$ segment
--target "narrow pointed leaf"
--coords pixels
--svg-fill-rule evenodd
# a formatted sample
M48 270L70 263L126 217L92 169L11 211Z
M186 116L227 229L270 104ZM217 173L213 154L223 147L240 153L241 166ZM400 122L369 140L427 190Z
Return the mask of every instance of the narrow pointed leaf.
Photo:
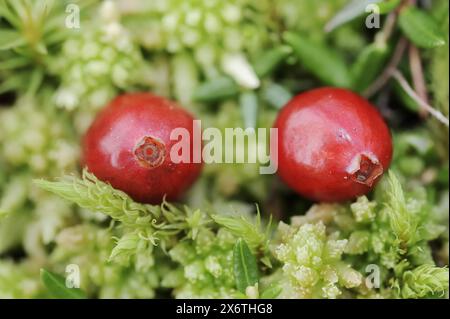
M260 296L260 299L273 299L279 296L279 295L282 291L282 289L279 285L273 284L263 290Z
M238 289L240 292L245 293L246 288L250 286L254 286L258 281L258 269L256 259L243 239L239 239L236 243L234 247L233 259L234 267L234 272L237 290Z
M402 31L413 43L422 48L432 48L444 45L446 42L445 38L435 20L427 13L415 7L409 7L400 12L399 18L399 24Z
M286 42L294 49L294 53L298 56L302 65L309 71L326 84L341 87L350 87L351 81L350 73L344 60L330 48L322 44L317 43L296 34L290 32L286 32L283 37Z
M195 63L190 55L186 53L181 53L172 58L173 82L174 93L177 99L181 103L186 104L190 102L192 93L198 85L198 76L199 78L197 67Z
M339 11L334 16L330 21L326 24L325 29L326 32L330 32L340 26L364 14L368 5L381 2L383 0L352 0Z
M41 280L43 284L46 288L52 297L60 299L86 299L86 294L81 289L77 288L69 288L66 286L64 277L54 273L48 271L44 269L41 269Z
M284 61L291 53L291 48L286 46L278 46L264 53L255 60L253 67L256 73L260 78L265 76L269 74L276 69L278 65Z
M193 94L193 100L200 102L211 102L224 99L230 97L235 96L239 92L239 88L235 81L229 77L223 76L224 77L219 77L203 83L198 86L195 90Z
M241 111L245 128L256 128L257 123L258 111L258 99L255 93L251 92L246 92L240 95L239 100Z
M25 66L29 63L29 60L27 58L20 56L14 56L1 61L0 62L0 70L6 70L18 68Z
M363 92L372 82L380 73L384 66L389 54L389 49L384 45L378 45L376 42L365 47L358 56L357 59L351 69L353 84L352 89L358 92Z
M277 109L281 109L292 97L292 94L283 86L275 83L271 83L263 92L263 96L266 102L267 102L272 106Z
M0 30L0 50L7 50L24 45L26 41L20 33L16 31L8 30Z

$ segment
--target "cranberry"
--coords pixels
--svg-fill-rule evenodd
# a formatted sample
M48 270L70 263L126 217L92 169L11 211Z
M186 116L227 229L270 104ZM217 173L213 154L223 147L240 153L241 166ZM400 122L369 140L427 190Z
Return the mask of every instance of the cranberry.
M171 131L176 128L185 128L190 134L190 150L192 155L193 122L194 118L187 112L173 102L147 93L135 93L120 96L115 99L100 112L84 137L83 146L83 160L89 171L93 173L101 180L108 182L114 187L125 192L137 201L147 203L160 203L165 195L170 200L177 199L197 179L202 167L202 163L174 163L170 158L170 149L178 141L170 139Z
M376 183L389 165L392 157L392 143L389 129L376 109L366 100L356 94L344 89L327 87L312 90L296 96L283 108L275 122L274 127L278 128L278 175L293 189L305 197L320 201L341 201L351 199L367 193Z

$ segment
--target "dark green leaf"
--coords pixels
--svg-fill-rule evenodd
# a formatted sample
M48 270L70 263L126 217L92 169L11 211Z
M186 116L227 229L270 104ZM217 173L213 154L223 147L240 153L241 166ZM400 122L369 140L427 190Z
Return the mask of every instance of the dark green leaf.
M237 84L229 77L223 76L224 77L219 77L203 83L198 86L195 90L193 96L193 100L200 102L210 102L220 100L237 95L239 88Z
M351 79L349 71L344 60L330 48L322 44L317 43L293 33L287 31L282 38L292 47L299 58L303 66L313 74L317 76L320 80L326 84L342 87L350 87L351 83Z
M246 287L253 286L258 282L258 271L257 262L255 256L251 252L247 244L243 239L239 239L236 243L234 247L233 257L234 269L234 273L236 284L237 289L245 294Z
M0 30L0 50L6 50L21 46L25 44L26 44L26 40L24 38L19 32L11 30Z
M402 31L413 43L422 48L431 48L444 45L446 42L445 38L435 20L428 14L426 12L411 6L401 11L399 18L399 24Z
M263 77L269 74L283 61L289 56L292 51L290 47L284 46L278 46L264 53L257 58L253 65L254 69L256 73L259 77Z
M76 288L70 288L66 287L65 280L61 275L55 274L44 269L41 269L41 280L43 284L46 288L52 297L62 299L82 299L86 298L85 292L80 289Z
M272 284L263 290L260 296L260 299L273 299L277 297L281 293L282 289L281 287L275 284Z
M257 124L258 110L258 99L255 93L251 92L245 92L240 95L239 102L244 122L245 128L255 128Z
M358 56L356 61L352 67L351 71L353 82L352 88L357 92L363 92L372 82L379 74L383 68L388 57L389 50L386 46L373 43L363 49Z

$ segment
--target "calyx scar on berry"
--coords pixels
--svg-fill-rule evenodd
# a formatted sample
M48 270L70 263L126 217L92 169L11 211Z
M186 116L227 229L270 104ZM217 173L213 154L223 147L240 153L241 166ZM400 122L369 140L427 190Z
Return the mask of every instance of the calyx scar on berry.
M164 143L160 140L156 138L150 136L146 136L142 138L141 142L137 144L135 148L134 153L138 161L141 165L145 167L152 168L160 166L164 162L166 155L166 147Z

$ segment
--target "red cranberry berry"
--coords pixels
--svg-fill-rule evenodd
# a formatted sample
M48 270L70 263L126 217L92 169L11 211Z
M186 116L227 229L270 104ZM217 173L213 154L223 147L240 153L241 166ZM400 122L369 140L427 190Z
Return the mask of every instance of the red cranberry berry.
M185 128L190 134L190 151L192 155L193 122L194 118L187 112L173 102L147 93L123 94L114 100L100 112L84 137L83 146L83 160L88 169L101 180L108 182L114 187L125 192L137 201L147 203L160 203L165 195L170 200L179 198L199 176L202 167L202 163L175 163L170 160L170 149L178 141L170 140L171 130L178 128Z
M337 88L326 87L312 90L296 96L282 109L274 125L278 130L278 175L293 189L305 197L319 201L341 201L355 198L369 192L389 166L392 156L392 143L389 129L376 109L367 100L348 90Z

